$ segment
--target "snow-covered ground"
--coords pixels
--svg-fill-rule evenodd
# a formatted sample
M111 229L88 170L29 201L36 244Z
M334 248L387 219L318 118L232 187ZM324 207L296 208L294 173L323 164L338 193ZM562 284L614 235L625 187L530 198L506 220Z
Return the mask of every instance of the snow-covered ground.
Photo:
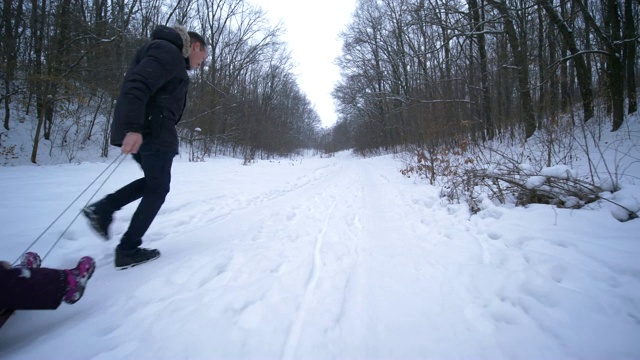
M343 152L332 158L306 157L293 160L263 161L244 167L239 159L217 158L198 163L175 160L171 193L145 239L145 245L161 249L161 259L122 272L113 269L113 251L134 210L134 203L116 214L111 242L102 242L79 216L42 264L48 267L72 267L82 255L94 256L98 266L84 296L76 305L61 305L57 311L20 311L0 329L0 359L465 359L640 359L640 220L618 222L606 206L574 211L540 205L518 208L485 203L482 212L472 216L464 205L449 205L439 198L438 189L403 177L392 155L364 159ZM13 262L108 164L86 163L71 165L0 167L0 187L2 191L0 257ZM87 193L32 248L44 255L88 199ZM142 174L133 160L127 158L98 193L99 198Z

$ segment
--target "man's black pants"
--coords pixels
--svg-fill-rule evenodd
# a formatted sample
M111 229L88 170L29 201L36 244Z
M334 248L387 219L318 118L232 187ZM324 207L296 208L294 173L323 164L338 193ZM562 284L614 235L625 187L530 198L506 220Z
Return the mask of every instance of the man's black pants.
M172 163L176 151L158 149L144 142L137 154L133 154L134 160L139 163L144 173L144 177L134 181L104 198L114 212L132 202L142 198L132 218L128 228L120 241L119 250L133 250L141 245L143 236L150 226L160 209L170 189Z

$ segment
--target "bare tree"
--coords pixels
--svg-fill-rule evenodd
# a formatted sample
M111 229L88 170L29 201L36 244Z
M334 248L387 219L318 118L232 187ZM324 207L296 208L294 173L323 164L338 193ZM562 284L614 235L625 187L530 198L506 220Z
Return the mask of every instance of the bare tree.
M479 98L481 105L478 107L480 111L483 127L483 140L486 135L486 139L491 140L494 138L494 128L491 107L491 103L488 73L488 60L486 46L486 38L484 22L485 21L484 12L484 6L480 7L477 0L466 0L471 14L471 39L475 38L478 51L478 59L480 70L480 86L481 94Z
M24 0L18 0L17 2L9 1L4 1L2 11L2 19L4 23L4 27L0 31L2 31L2 38L0 48L2 51L2 63L6 65L3 70L4 78L4 92L2 96L4 104L4 128L9 131L10 127L11 107L10 107L12 95L15 91L14 88L15 74L17 65L18 45L17 40L24 25L22 23Z
M565 58L560 61L572 60L576 71L579 86L583 103L584 120L585 122L592 118L594 114L592 83L591 79L592 75L588 69L585 60L586 53L579 50L574 37L574 32L567 26L567 22L559 16L557 12L552 5L551 0L539 0L539 3L545 11L551 21L559 31L562 36L565 45L572 55L571 59Z
M609 91L613 112L612 116L613 120L612 131L619 129L624 120L624 66L622 58L621 24L619 6L617 0L602 0L603 10L603 16L605 28L597 24L593 16L582 0L575 0L585 20L593 30L595 35L603 45L605 49L603 52L607 56L608 64L607 74L608 78Z
M637 55L636 48L638 40L637 29L635 21L633 0L625 0L624 5L624 17L625 21L624 26L624 36L623 57L626 68L625 70L626 76L628 107L628 113L630 114L637 111L637 100L636 77L635 71L637 60Z
M525 131L525 137L528 138L532 136L536 129L536 121L533 107L529 82L529 75L527 49L521 45L527 44L525 40L519 37L513 20L513 15L509 10L505 2L493 0L487 0L501 15L508 41L513 54L514 65L518 74L518 79L520 100L522 108L522 115ZM522 9L516 9L516 11L525 11Z
M45 15L47 12L47 0L42 0L41 4L36 0L32 0L31 26L32 34L32 40L34 47L34 65L33 70L34 78L42 73L43 67L43 60L45 26L46 20ZM33 148L31 156L31 162L36 163L37 154L40 138L40 134L44 120L44 110L46 107L46 97L43 92L44 86L43 82L35 80L32 91L35 95L36 99L37 125L34 140Z

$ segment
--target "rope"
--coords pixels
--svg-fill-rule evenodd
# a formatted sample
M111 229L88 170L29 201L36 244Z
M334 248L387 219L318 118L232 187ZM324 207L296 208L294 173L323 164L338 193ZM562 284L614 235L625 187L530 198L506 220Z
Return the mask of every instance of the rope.
M122 157L119 162L98 188L93 194L90 199L86 202L85 206L88 205L98 192L104 185L122 163L126 156L118 155L85 189L58 215L58 216L25 250L12 264L14 266L18 263L23 254L33 247L44 235L71 207L100 177L107 172L108 169L121 157ZM62 238L78 217L82 212L82 208L71 221L47 252L41 259L44 260L58 243Z

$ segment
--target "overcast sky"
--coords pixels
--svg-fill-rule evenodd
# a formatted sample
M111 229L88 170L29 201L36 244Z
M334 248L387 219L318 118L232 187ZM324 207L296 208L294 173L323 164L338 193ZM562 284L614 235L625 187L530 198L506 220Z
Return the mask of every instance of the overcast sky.
M322 125L327 127L332 125L338 120L331 95L334 85L339 79L339 69L334 64L334 59L340 55L342 45L338 37L339 32L345 29L351 18L351 14L355 8L356 0L331 0L313 1L291 0L249 0L264 9L274 25L280 20L284 25L287 31L283 38L288 43L293 59L297 66L295 71L298 76L298 84L307 97L314 105L322 121Z

